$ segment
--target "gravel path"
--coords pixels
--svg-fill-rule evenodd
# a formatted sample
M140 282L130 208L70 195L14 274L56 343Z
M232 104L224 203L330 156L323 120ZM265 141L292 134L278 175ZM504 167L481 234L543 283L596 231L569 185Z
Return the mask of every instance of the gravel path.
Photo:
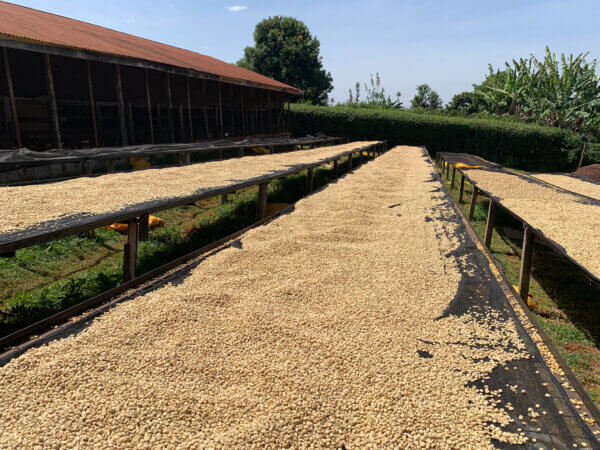
M600 200L600 182L584 179L568 174L536 174L534 177L559 187L573 192Z
M178 281L114 307L79 334L27 352L0 369L0 447L50 446L131 448L135 447L299 447L492 448L492 437L511 443L525 442L521 435L505 431L511 420L496 391L472 385L499 370L516 386L521 383L511 366L530 360L514 321L485 308L478 313L446 314L464 279L484 270L467 262L475 247L464 253L464 230L421 148L405 147L392 150L297 204L295 211L244 235L238 243L210 257Z
M465 173L482 189L498 199L501 203L562 248L567 255L591 272L595 277L600 278L600 239L598 235L598 224L600 217L600 201L588 198L540 183L533 177L514 172L482 169L465 169Z
M251 156L230 160L210 162L179 167L153 169L124 173L109 174L91 178L83 177L54 183L11 187L0 187L0 203L2 207L0 214L0 234L18 231L42 224L47 222L51 223L62 218L116 212L131 206L157 200L188 196L202 189L220 187L287 169L292 166L311 163L375 142L354 142L346 144L293 152L260 156Z

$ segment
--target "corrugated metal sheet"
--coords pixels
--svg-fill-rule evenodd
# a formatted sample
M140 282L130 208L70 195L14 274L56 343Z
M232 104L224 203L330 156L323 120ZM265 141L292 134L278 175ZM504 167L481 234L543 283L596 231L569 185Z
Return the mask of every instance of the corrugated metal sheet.
M215 58L106 28L80 21L17 5L0 1L0 34L53 46L65 47L145 60L199 71L228 78L256 83L274 88L300 90L267 77L222 61Z

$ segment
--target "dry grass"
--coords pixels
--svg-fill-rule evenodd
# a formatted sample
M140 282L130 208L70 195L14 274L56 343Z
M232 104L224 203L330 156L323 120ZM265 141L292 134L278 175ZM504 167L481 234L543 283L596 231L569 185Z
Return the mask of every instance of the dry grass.
M469 169L464 172L482 189L499 199L502 205L516 214L533 227L541 231L548 238L562 247L567 254L597 277L600 278L600 241L597 230L600 205L576 194L563 191L535 181L530 176L509 172L503 172L481 169Z
M394 149L318 193L299 202L294 212L244 235L240 243L210 257L183 279L113 308L78 335L29 351L0 369L0 447L42 446L163 447L307 447L406 447L492 448L492 437L517 444L526 438L502 431L510 416L496 403L497 395L468 386L469 382L487 377L496 366L527 357L512 321L502 321L493 314L452 316L437 320L454 297L460 280L459 261L451 252L459 247L455 222L442 220L455 212L431 179L433 169L418 147ZM428 351L433 357L421 358L418 351Z
M92 178L80 178L48 184L11 187L0 187L0 202L2 209L0 216L0 234L20 230L46 222L77 214L98 214L116 212L129 206L155 200L189 196L202 189L219 187L285 170L291 166L311 163L375 142L353 142L346 144L293 152L260 156L251 156L230 160L209 162L187 166L154 169L125 173L108 174Z
M589 181L569 174L535 174L534 177L559 187L579 194L598 199L600 200L600 182Z

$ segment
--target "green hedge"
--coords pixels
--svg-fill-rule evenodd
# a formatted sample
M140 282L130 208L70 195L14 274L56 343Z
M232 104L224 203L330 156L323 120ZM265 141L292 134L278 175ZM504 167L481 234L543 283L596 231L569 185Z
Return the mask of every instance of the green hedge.
M423 114L408 111L343 107L324 107L296 104L291 107L292 133L296 135L314 134L320 132L333 136L343 136L354 140L377 139L388 139L388 145L413 145L426 146L432 156L438 151L471 153L511 167L529 170L546 171L573 170L577 165L583 144L581 137L565 130L496 119L486 119ZM589 144L586 153L586 163L600 162L600 144Z

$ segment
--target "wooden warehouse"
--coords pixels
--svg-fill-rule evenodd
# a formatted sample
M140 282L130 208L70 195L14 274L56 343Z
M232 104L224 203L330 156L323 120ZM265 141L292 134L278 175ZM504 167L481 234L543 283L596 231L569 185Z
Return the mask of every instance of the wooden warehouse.
M27 148L37 150L189 142L202 140L248 136L268 136L285 134L290 129L284 105L289 95L301 94L299 89L214 58L87 23L0 1L0 57L2 68L0 72L0 148Z

